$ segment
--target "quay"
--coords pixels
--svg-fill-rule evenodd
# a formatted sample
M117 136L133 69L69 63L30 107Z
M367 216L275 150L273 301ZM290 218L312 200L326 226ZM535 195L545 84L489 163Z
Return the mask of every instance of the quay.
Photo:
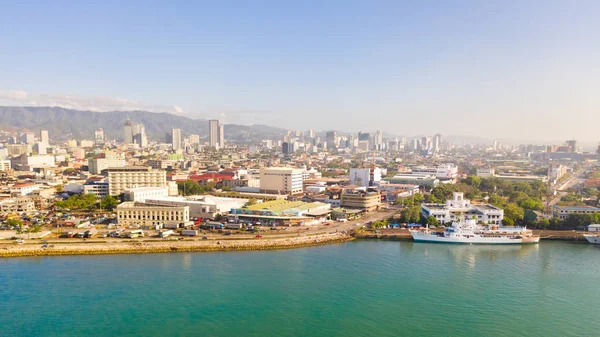
M34 243L20 244L11 243L7 244L0 244L0 258L36 256L92 255L115 254L160 253L183 252L247 251L289 249L307 247L351 241L355 238L344 232L273 239L215 240L206 240L196 239L192 240L162 241L139 240L135 241L100 242L62 243L52 243L48 245L43 245L38 242Z

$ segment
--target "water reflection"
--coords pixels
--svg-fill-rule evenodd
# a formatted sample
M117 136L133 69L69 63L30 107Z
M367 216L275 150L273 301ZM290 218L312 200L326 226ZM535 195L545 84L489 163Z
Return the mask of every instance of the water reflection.
M524 262L528 256L539 250L539 245L465 245L425 243L414 243L402 243L402 251L407 254L424 256L425 260L436 260L440 258L446 258L450 256L455 265L466 265L470 270L476 266L478 261L484 260L488 262L495 263L502 259L511 259L514 261Z

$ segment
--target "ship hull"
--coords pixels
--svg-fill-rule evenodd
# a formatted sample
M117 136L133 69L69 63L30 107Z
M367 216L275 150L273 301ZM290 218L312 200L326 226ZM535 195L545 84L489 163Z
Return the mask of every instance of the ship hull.
M600 235L584 235L584 238L589 242L593 244L600 244Z
M468 238L444 237L423 233L415 232L411 232L414 242L433 243L462 244L480 244L484 245L493 244L497 244L501 245L506 244L533 244L538 243L540 238L536 236L532 237L517 238L499 237L483 237L475 235Z

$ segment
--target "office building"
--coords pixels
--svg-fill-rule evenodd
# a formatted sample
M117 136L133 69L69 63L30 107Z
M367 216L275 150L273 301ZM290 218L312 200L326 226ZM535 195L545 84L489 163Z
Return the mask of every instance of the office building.
M273 167L269 168L260 168L260 191L264 193L289 194L299 194L303 192L303 170L299 169L283 167Z
M24 144L31 144L31 145L35 143L35 138L34 134L30 132L25 132L27 133L21 133L20 136L20 142Z
M184 206L174 207L166 206L146 205L146 204L131 202L124 202L116 207L117 218L119 225L129 225L138 224L142 226L151 226L165 224L183 224L189 222L189 206Z
M127 166L119 168L109 168L108 171L109 195L116 196L124 192L126 189L136 187L158 187L167 186L166 175L166 171L162 170L156 170L146 166Z
M101 128L99 128L95 130L94 137L94 142L96 146L100 146L104 144L105 142L105 137L104 130Z
M330 131L326 133L326 140L327 148L330 149L336 149L338 146L338 141L337 132L335 131Z
M347 189L342 192L340 196L341 202L341 207L346 208L359 209L366 212L370 212L378 210L381 205L381 195L379 192L367 191L359 189Z
M47 130L41 130L40 133L40 142L45 143L47 145L49 145L49 134Z
M114 158L94 158L88 160L88 166L90 174L101 174L103 170L110 168L115 168L124 167L126 164L125 160L121 158L116 157Z
M181 149L182 144L181 133L181 129L177 128L173 128L171 132L171 138L172 150L175 151Z
M378 185L381 180L382 176L381 169L377 167L373 168L351 168L349 175L350 180L350 184L362 187L367 187L371 186Z
M133 126L131 121L128 116L128 118L124 124L124 143L127 144L133 144L133 135L134 137L133 130Z
M219 135L220 131L219 121L217 120L209 120L209 146L214 148L218 148L220 139Z

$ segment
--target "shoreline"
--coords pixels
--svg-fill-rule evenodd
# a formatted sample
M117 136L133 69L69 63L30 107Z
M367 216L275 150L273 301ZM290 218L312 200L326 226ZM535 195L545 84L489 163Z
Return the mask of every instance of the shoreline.
M164 253L189 252L247 251L290 249L317 246L351 241L355 238L345 233L336 233L311 236L275 239L227 240L222 240L218 245L216 240L172 241L174 242L154 241L96 243L92 242L84 243L54 244L53 248L42 248L42 243L21 245L13 244L0 244L0 258L46 256L95 255L128 254Z

